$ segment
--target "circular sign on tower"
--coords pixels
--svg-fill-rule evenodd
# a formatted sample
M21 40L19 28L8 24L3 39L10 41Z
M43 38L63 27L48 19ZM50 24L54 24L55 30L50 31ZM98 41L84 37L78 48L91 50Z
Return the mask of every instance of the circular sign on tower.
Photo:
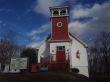
M57 27L62 27L63 25L63 23L61 22L57 22Z

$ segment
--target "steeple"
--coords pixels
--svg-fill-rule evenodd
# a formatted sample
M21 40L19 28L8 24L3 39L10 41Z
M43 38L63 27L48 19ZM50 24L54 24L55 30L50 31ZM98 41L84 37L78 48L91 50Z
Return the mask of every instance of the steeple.
M51 41L68 41L69 39L68 25L68 21L69 11L67 6L63 6L65 7L50 7L51 19Z
M56 17L69 16L69 14L68 7L66 6L62 7L50 7L51 17Z

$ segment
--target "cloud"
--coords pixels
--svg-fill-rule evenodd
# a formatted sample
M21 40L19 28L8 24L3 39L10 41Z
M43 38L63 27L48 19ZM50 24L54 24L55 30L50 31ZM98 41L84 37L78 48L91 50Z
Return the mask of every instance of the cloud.
M85 32L85 29L87 29L86 24L88 23L82 23L78 21L74 21L74 22L69 23L69 31L72 33L78 34L79 35L83 35L81 34Z
M46 33L46 32L48 32L50 28L50 23L45 24L41 25L38 29L35 29L28 33L27 32L27 36L31 38L32 43L31 43L26 46L29 46L34 47L39 45L46 37L47 36L49 35L47 34ZM41 35L44 34L45 33L46 34L45 35Z
M75 33L82 37L83 36L88 36L89 34L94 35L103 31L110 32L110 1L108 2L106 2L102 4L97 4L97 3L92 6L93 7L87 7L89 8L82 6L84 5L79 5L75 6L71 12L71 19L74 20L72 19L77 19L76 21L71 21L69 24L69 30L73 33ZM87 17L91 17L92 19L82 23L82 22L78 20L78 19L82 18L86 18Z
M83 5L77 5L71 12L72 17L73 19L83 17L89 16L89 10L90 12L89 8L84 8Z
M42 43L43 42L33 42L35 43L31 43L27 45L25 46L27 47L36 48L40 46Z
M41 40L43 41L35 42L33 42L25 46L28 47L35 48L39 48L41 44L42 45L44 43L45 39Z
M50 15L49 14L49 7L54 6L58 6L64 2L66 0L36 0L36 3L34 9L35 12L42 14L46 16Z
M38 29L35 29L28 33L27 35L31 37L36 35L39 34L46 32L50 27L50 23L46 23L48 24L41 25Z
M34 36L30 39L32 39L32 41L38 41L42 38L38 36Z
M107 2L106 2L102 4L95 3L92 7L88 7L80 4L79 6L79 4L75 6L73 6L75 7L71 9L70 14L70 20L72 20L73 20L75 21L71 21L70 21L69 26L69 31L74 34L74 33L81 38L85 39L85 37L87 37L86 40L88 37L88 40L91 40L91 37L90 36L94 37L97 33L99 33L103 31L110 32L110 1L109 1ZM61 0L61 3L59 0L57 3L57 0L47 0L49 1L43 0L37 0L36 4L35 9L36 12L44 15L47 16L49 15L49 8L47 7L54 6L58 5L62 3L63 3L64 0ZM42 25L39 29L36 29L32 30L29 34L28 32L28 36L33 37L31 38L36 39L35 35L43 33L49 29L50 25L48 26L48 24L44 24L46 25ZM84 19L88 17L92 17L90 18L92 19L85 22L83 22L78 19L83 18L84 18ZM36 45L40 43L41 42L35 43L33 41L32 45ZM36 38L38 39L42 38L40 37ZM75 20L74 19L77 19Z

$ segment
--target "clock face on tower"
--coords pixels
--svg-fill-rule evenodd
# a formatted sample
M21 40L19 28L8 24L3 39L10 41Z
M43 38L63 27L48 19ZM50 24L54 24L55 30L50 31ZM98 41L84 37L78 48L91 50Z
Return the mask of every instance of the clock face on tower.
M57 22L57 27L62 27L63 25L63 23L61 22Z

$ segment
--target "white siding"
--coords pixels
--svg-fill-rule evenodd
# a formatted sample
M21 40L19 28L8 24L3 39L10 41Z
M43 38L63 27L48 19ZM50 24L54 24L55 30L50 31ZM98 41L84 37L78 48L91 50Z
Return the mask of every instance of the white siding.
M40 46L38 54L38 63L40 63L40 57L43 56L48 55L52 55L53 57L54 62L56 59L56 47L59 46L65 46L66 59L67 59L69 54L70 62L70 68L78 68L80 72L79 73L84 75L87 76L88 76L88 65L87 52L85 47L83 46L85 45L83 45L78 41L72 37L70 35L70 37L72 40L72 42L56 42L48 43L50 42L45 42ZM76 53L78 49L80 54L80 59L76 58Z
M50 47L48 42L44 42L40 47L38 53L38 63L40 63L40 58L43 57L47 56L51 53L49 53L50 48L48 47Z
M89 77L88 70L88 66L74 66L74 68L78 68L80 72L78 73L81 74L82 74L88 77Z
M56 47L59 46L65 46L65 50L66 58L67 59L70 52L70 42L56 42L54 43L50 43L50 54L56 54Z
M88 65L87 52L85 47L83 46L85 45L83 45L78 41L75 39L71 37L72 41L71 52L71 58L70 56L71 60L70 58L71 62L71 65L72 63L71 68L76 68L77 67L80 71L80 73L85 75L88 76ZM76 53L78 49L80 54L80 59L76 58Z

